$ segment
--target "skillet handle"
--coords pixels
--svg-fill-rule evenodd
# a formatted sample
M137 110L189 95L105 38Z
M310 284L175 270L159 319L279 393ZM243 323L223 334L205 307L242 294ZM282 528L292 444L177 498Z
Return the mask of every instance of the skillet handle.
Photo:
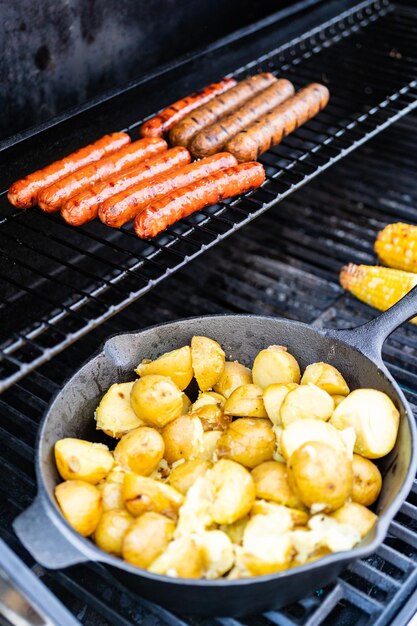
M400 325L417 315L417 284L413 289L406 294L403 298L386 311L368 322L353 329L341 330L330 330L326 331L326 335L335 337L358 349L367 356L375 361L381 361L381 353L383 344L389 335L393 333Z

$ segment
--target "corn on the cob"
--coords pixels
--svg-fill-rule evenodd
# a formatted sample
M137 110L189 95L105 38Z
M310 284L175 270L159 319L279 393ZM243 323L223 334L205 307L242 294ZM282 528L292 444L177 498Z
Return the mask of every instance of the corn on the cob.
M403 223L395 223L387 226L379 232L375 244L375 251L384 265L401 270L417 272L417 227Z
M362 301L382 311L388 309L413 288L417 283L417 274L379 266L371 266L350 264L341 269L340 275L340 282L343 287ZM417 324L417 316L410 321L414 324Z

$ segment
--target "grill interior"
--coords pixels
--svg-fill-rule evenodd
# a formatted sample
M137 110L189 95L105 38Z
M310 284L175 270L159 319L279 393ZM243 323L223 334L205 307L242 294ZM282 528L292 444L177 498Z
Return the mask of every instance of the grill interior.
M266 70L288 76L297 87L316 79L330 86L331 102L322 113L261 158L267 173L267 180L262 188L237 199L220 203L186 219L149 243L138 241L130 226L114 232L98 222L76 229L71 228L57 217L35 210L24 212L12 210L4 192L0 198L0 391L18 380L155 286L159 282L287 196L374 135L416 107L417 83L415 79L417 11L407 6L392 4L385 0L367 0L306 34L250 62L232 73L237 77ZM20 175L68 152L72 142L82 143L82 132L77 135L77 123L70 131L64 124L49 131L48 148L44 154L31 150L32 143L23 141L3 152L2 188ZM108 103L135 137L138 125L138 107L121 105L120 95ZM175 75L173 71L141 85L139 94L151 88L160 98ZM112 129L97 110L93 127L95 137ZM200 72L197 86L209 80ZM68 136L67 144L61 140L66 132Z

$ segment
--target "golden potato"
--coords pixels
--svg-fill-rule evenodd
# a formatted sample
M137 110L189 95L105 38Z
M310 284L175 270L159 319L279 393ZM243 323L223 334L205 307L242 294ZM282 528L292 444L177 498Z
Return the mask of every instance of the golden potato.
M331 516L341 524L350 526L358 531L361 538L365 537L375 525L378 519L378 518L371 510L356 502L347 502L340 508L332 513Z
M186 414L188 413L190 409L192 404L190 399L184 392L183 395L183 404L181 414Z
M218 406L214 404L207 404L190 412L188 416L194 417L198 417L203 427L204 431L223 430L229 425L232 420L232 417L223 413L222 409Z
M188 490L183 503L179 511L179 517L175 534L175 539L184 536L199 535L213 525L212 510L214 499L214 489L208 473L197 478L192 486Z
M178 510L183 501L183 496L175 489L168 485L150 478L131 473L127 473L124 478L122 493L125 507L133 516L137 517L142 514L149 511L160 513L175 520L178 516Z
M350 393L339 405L335 410L330 420L330 424L340 430L351 426L355 430L356 438L354 450L357 454L369 458L379 458L389 453L395 445L399 426L399 413L391 400L385 393L372 389L357 389Z
M332 396L334 403L335 408L344 400L346 396L340 395L332 395Z
M97 546L104 551L117 556L122 556L122 546L124 537L134 519L128 512L123 509L113 509L103 513L94 534L94 540Z
M191 408L192 411L195 411L203 406L212 405L218 406L220 409L224 409L226 398L219 393L213 391L209 391L203 392L200 391L197 400L193 404Z
M222 459L216 463L212 469L206 474L213 489L213 495L214 499L211 512L213 521L219 524L230 524L245 516L249 512L253 505L255 498L255 487L253 479L250 473L241 465L231 460Z
M191 349L192 365L197 383L201 391L207 391L213 388L219 380L225 365L225 355L220 345L215 341L209 338L201 336L193 336L191 343Z
M243 538L243 548L238 551L239 557L245 567L251 575L263 575L273 573L285 569L289 566L292 555L292 544L290 531L292 527L292 521L289 515L284 514L281 519L275 515L253 515L246 526Z
M115 438L119 438L131 430L143 425L143 421L137 416L131 405L130 396L135 381L132 382L113 384L103 397L95 412L96 428L103 431L108 435Z
M217 460L217 448L218 442L224 431L208 431L203 433L202 441L200 449L196 458L202 460L209 461L213 461Z
M214 387L214 390L223 396L228 399L234 390L243 385L250 384L252 383L252 377L251 370L240 363L236 361L232 362L225 362L223 371L218 381Z
M353 458L353 481L352 500L366 507L372 505L377 499L380 493L382 486L382 476L377 466L369 460L354 453Z
M146 569L167 547L173 536L175 528L175 523L170 519L163 515L153 512L146 512L134 520L124 537L122 548L123 558L128 562L138 567Z
M294 558L294 565L300 565L314 560L332 552L344 551L351 550L360 540L360 535L358 531L352 527L340 523L331 517L321 514L312 516L308 523L308 528L301 528L294 530L291 534L292 541L295 553Z
M310 516L304 507L304 510L292 508L261 499L256 499L254 504L250 512L250 516L257 515L274 515L279 517L281 522L284 520L288 520L288 514L290 515L292 526L306 526Z
M265 409L263 398L262 389L256 385L250 384L246 384L234 390L230 396L226 401L224 409L225 414L237 417L267 418L268 416Z
M124 505L122 494L122 490L125 472L120 466L114 466L112 470L104 480L97 484L97 487L102 495L103 511L106 511L114 509L123 509Z
M166 549L147 569L153 573L182 578L201 578L204 572L204 564L200 548L195 539L188 537L181 537L170 542Z
M288 393L298 387L298 383L289 383L285 384L275 383L266 387L263 391L263 395L264 405L268 416L275 426L280 426L282 422L280 413L282 404Z
M227 458L237 462L249 468L253 468L265 461L271 460L275 451L276 441L271 422L269 420L257 418L239 418L231 423L227 429L218 440L217 449L218 458Z
M334 409L334 402L331 396L327 392L311 383L305 385L301 385L287 394L282 403L280 413L283 426L285 427L296 420L310 418L326 421L330 419Z
M253 383L264 389L270 385L275 383L279 383L283 384L300 382L300 368L295 358L288 352L286 347L274 345L259 352L254 361L252 369L252 373Z
M210 530L203 533L198 537L198 541L204 569L204 577L207 579L215 579L220 577L231 569L234 563L234 552L231 540L228 535L220 530Z
M306 419L293 422L286 428L282 431L281 438L281 452L285 459L289 459L295 450L306 442L317 441L325 443L343 452L345 451L345 445L340 432L330 424L321 420L311 419Z
M198 477L203 476L211 468L212 464L208 461L197 459L189 460L173 468L168 478L169 484L181 493L185 495Z
M220 525L220 530L226 533L232 542L237 545L241 545L246 525L250 518L248 514L242 518L231 524L225 525ZM256 500L254 505L256 505ZM253 510L253 506L251 510Z
M102 500L100 492L94 485L80 480L69 480L60 484L55 487L55 496L63 514L68 523L80 534L86 537L92 534L95 530L100 520L102 513Z
M162 436L165 446L165 451L164 456L168 463L171 464L181 459L187 460L194 458L198 455L202 442L203 432L203 427L199 418L189 414L180 416L165 426L162 431Z
M323 505L323 511L333 511L342 506L351 495L353 484L353 478L352 461L347 458L346 454L335 449L330 445L316 441L304 443L291 456L288 463L288 481L291 488L302 502L309 508L315 505Z
M345 396L349 394L350 392L348 385L340 372L333 366L329 364L321 362L308 365L301 379L301 385L305 385L312 383L332 395L340 395Z
M116 461L124 470L147 476L151 474L157 467L163 457L165 448L164 441L160 433L153 428L143 426L133 430L123 436L115 448L114 455Z
M140 378L134 383L131 394L131 404L135 412L146 424L157 428L161 428L181 415L183 408L183 394L181 391L170 378L158 375L148 375Z
M184 347L165 353L154 360L143 360L138 366L135 371L141 377L148 375L159 375L170 378L180 390L184 390L190 383L193 377L193 373L191 357L191 350L189 346Z
M275 461L267 461L255 467L251 473L255 483L256 493L256 497L272 501L285 506L293 508L304 508L304 506L289 486L287 468L285 464Z
M65 438L56 442L54 447L55 459L58 471L61 477L65 480L81 480L92 484L96 484L108 475L114 464L114 458L108 447L103 444L86 441L74 438Z

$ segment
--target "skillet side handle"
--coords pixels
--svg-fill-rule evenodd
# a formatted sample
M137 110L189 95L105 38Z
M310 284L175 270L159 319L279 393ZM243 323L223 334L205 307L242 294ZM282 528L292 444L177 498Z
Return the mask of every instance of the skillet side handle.
M334 337L345 342L359 350L374 361L381 361L381 353L383 345L388 336L404 323L417 315L417 284L413 289L406 294L403 298L386 311L368 322L355 328L346 330L330 330L326 331L326 335Z

